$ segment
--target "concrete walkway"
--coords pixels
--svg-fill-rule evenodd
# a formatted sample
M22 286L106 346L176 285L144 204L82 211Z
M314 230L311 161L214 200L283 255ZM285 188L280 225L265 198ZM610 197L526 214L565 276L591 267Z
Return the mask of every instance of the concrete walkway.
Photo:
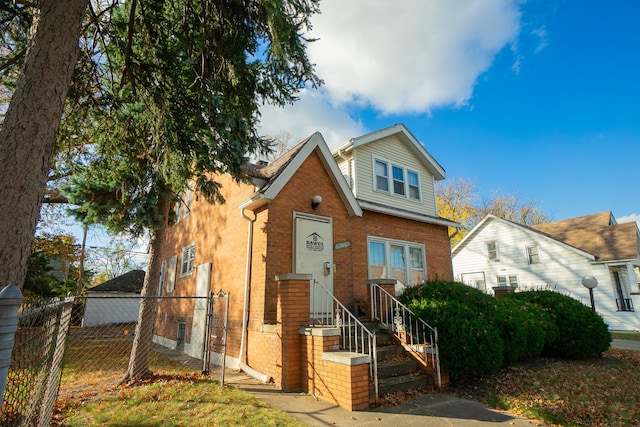
M308 426L389 426L400 427L425 426L502 426L543 426L544 424L521 418L507 412L492 410L477 402L458 398L454 396L440 393L423 395L402 405L393 407L369 409L361 411L349 411L331 403L303 393L285 393L276 389L273 385L263 384L243 373L229 372L226 375L225 384L239 388L252 394L272 407L286 412Z
M422 426L426 427L445 426L459 426L463 427L480 426L546 426L541 422L525 419L505 411L493 410L478 402L459 398L445 393L422 395L399 406L370 409L352 412L330 403L302 393L285 393L268 384L263 384L241 372L227 371L225 383L251 393L271 406L289 414L308 426L382 426L405 427ZM611 343L613 348L636 350L640 351L640 341L616 340Z
M309 427L324 426L381 426L406 427L421 426L425 427L448 426L470 427L475 426L545 426L545 423L522 418L505 411L493 410L478 402L459 398L445 393L430 394L422 395L399 406L370 409L352 412L328 402L303 393L286 393L277 389L271 384L264 384L244 373L228 369L225 373L225 385L239 388L252 394L272 407L288 413ZM611 343L613 348L636 350L640 351L640 341L616 340ZM201 366L201 361L181 355L182 363ZM219 380L219 374L213 366L211 376Z

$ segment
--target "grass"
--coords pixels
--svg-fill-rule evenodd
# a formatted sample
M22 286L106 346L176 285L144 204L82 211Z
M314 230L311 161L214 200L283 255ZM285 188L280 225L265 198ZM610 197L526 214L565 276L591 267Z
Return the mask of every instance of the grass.
M52 425L56 426L195 426L303 426L290 415L271 408L248 393L234 388L220 387L217 381L162 354L155 351L151 358L151 368L156 374L151 378L133 385L119 384L127 367L130 346L124 338L84 339L71 342L65 356L65 363L59 396L56 405Z
M636 341L640 341L640 333L628 332L612 332L611 334L614 339L632 340Z
M453 391L460 396L481 401L492 407L505 410L554 425L567 426L622 426L639 425L640 415L640 352L624 350L610 349L600 358L576 361L540 358L521 365L503 369L493 377L455 386Z
M122 386L86 400L78 399L59 402L61 421L67 426L148 426L213 426L217 425L232 426L303 426L289 415L271 408L265 403L238 389L220 387L217 382L200 374L159 375L137 386Z
M236 389L220 387L216 381L161 355L154 357L153 371L161 373L152 378L132 386L117 385L118 379L124 374L127 346L111 355L119 363L107 364L104 357L96 356L86 350L93 348L114 350L114 346L104 346L105 342L73 343L78 348L68 353L68 360L64 371L60 397L57 402L53 425L80 426L233 426L303 426L288 414L271 408L248 393ZM460 396L480 401L492 407L505 410L552 425L565 426L622 426L639 425L640 415L640 352L612 349L599 358L577 361L542 358L504 369L490 379L476 380L454 386L451 391ZM87 370L86 364L94 358L102 361L103 371Z

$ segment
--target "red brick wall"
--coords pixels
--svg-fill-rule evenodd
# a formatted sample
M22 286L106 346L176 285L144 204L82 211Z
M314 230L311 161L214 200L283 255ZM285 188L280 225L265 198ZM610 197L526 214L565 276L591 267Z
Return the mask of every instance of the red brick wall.
M305 358L307 362L302 372L306 385L305 391L326 400L334 403L349 410L360 410L368 407L370 402L369 379L369 364L361 364L353 366L323 359L323 353L337 350L339 346L338 341L338 336L319 336L305 335L304 340Z
M367 274L367 235L425 244L426 249L427 273L429 278L449 279L453 277L447 228L365 211L363 216L351 218L317 154L313 153L283 188L276 199L255 214L252 265L252 274L247 346L247 363L255 369L272 376L278 384L283 381L282 364L288 362L283 359L283 347L279 334L284 317L278 313L279 291L275 276L293 272L293 212L298 211L332 218L334 243L350 242L350 247L334 251L334 293L347 307L351 307L354 300L368 301ZM183 278L179 278L182 249L185 245L196 243L195 265L212 262L212 291L230 291L230 304L227 355L235 358L239 356L244 297L248 223L240 214L239 205L253 196L254 186L236 183L225 175L219 179L226 202L223 206L210 204L202 197L192 197L191 214L163 233L165 245L157 251L158 256L167 261L172 254L178 254L177 274L174 293L166 295L194 295L196 274ZM183 302L181 307L165 308L159 315L166 319L192 316L192 307ZM322 195L323 201L317 210L311 210L311 200L315 194ZM159 272L150 272L152 283L157 284ZM306 323L300 318L301 324L291 326L298 328Z

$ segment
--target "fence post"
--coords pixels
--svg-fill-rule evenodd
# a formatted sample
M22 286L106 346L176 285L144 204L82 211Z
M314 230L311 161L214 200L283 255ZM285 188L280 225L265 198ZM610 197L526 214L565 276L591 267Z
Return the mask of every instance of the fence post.
M22 295L20 289L16 286L11 284L4 287L0 292L0 386L2 401L4 401L4 394L10 363L11 365L11 355L14 344L14 339L18 324L18 313L20 305L22 301Z

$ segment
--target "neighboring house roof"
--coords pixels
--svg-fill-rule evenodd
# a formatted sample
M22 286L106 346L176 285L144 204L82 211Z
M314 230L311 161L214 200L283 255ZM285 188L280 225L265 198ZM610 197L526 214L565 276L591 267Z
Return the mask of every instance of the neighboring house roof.
M488 221L497 221L532 232L561 244L590 258L595 261L631 260L640 258L640 234L635 222L618 224L609 210L601 213L531 226L524 226L489 214L453 248L452 255L457 254L465 245L471 239L482 230Z
M520 229L528 233L535 234L544 239L550 240L580 255L588 258L593 261L596 260L596 256L590 252L586 251L567 243L557 240L547 233L543 232L532 227L520 224L488 214L468 233L464 237L452 250L452 256L454 256L463 249L466 244L470 241L485 228L488 223L492 221L496 221L512 227Z
M320 133L316 132L289 150L280 157L268 165L260 165L250 164L245 167L245 172L249 177L254 178L254 182L260 187L253 197L241 206L245 208L254 209L264 205L273 200L306 159L316 150L330 178L338 192L350 215L355 216L362 216L362 210L341 173L331 154L325 141Z
M414 136L403 124L397 124L390 127L380 130L358 137L352 139L347 143L335 150L334 153L345 152L363 145L377 141L390 136L397 135L399 138L420 161L427 170L433 175L436 180L443 180L446 175L445 170Z
M531 227L549 235L554 239L596 255L600 261L626 260L640 258L639 249L639 233L635 222L618 224L610 211L537 225Z
M87 292L112 292L135 293L140 293L144 283L145 271L141 270L132 270L120 276L104 282L101 284L87 290Z

